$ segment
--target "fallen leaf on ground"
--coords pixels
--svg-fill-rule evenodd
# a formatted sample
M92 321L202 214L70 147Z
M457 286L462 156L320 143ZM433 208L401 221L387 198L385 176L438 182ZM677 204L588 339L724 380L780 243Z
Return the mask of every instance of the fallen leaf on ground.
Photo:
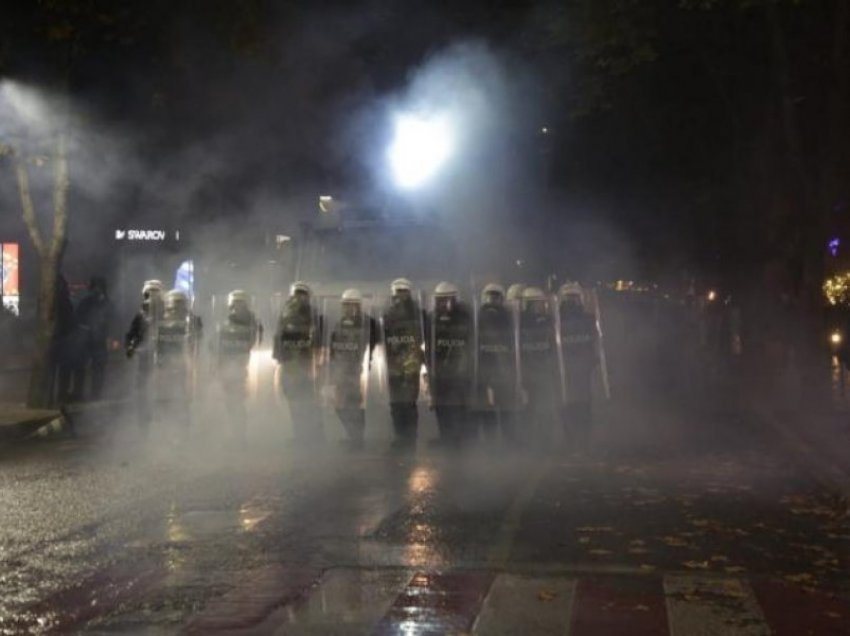
M662 538L662 541L667 545L673 547L686 547L689 543L685 540L677 537L667 536Z
M710 566L708 561L688 561L683 563L684 566L690 569L708 569Z
M538 594L538 599L543 602L548 602L552 601L557 597L557 593L550 590L541 590Z

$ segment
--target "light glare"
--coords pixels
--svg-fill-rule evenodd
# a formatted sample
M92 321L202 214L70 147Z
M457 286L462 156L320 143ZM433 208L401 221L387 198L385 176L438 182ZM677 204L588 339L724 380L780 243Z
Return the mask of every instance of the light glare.
M410 115L397 115L395 122L395 132L393 141L388 151L388 157L395 180L398 186L405 189L412 189L422 185L435 174L451 155L453 151L452 137L450 127L445 118L426 118Z

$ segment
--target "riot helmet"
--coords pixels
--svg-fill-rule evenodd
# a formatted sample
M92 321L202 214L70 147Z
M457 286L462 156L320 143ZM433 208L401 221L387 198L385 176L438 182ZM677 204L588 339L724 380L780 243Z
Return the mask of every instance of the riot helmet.
M562 285L559 290L559 296L564 306L571 309L576 309L583 308L584 304L584 299L583 290L579 283L574 282L570 282Z
M187 294L181 290L176 289L172 289L165 295L164 302L164 312L167 318L172 319L184 319L188 317L189 313L189 300Z
M491 283L486 285L482 291L481 298L481 302L483 306L501 307L504 303L505 297L505 290L503 286L495 283Z
M449 312L453 310L458 300L459 292L457 286L449 282L443 281L438 284L434 291L435 309L441 313Z
M412 298L412 285L411 281L405 278L397 278L390 284L392 300L394 304L408 303Z
M511 285L507 290L506 295L506 300L510 302L517 302L522 300L524 290L526 289L526 285L521 283L516 283Z
M344 290L341 299L343 317L348 318L354 318L360 315L362 306L362 293L358 290L354 288Z
M546 296L540 288L532 287L527 287L522 293L523 310L538 315L542 315L548 313L547 300Z

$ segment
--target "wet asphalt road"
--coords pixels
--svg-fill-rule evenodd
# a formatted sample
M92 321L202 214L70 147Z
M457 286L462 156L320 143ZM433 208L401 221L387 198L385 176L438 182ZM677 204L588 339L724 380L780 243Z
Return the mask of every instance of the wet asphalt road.
M479 447L459 455L427 447L434 426L426 420L416 455L389 454L384 425L371 427L366 451L351 454L332 440L318 451L293 448L287 427L271 418L252 425L248 450L230 449L222 437L198 426L186 443L163 425L146 440L125 421L82 430L79 438L28 443L0 450L0 634L57 632L167 634L188 630L215 607L255 633L274 633L292 617L281 609L286 585L293 600L327 571L366 572L392 580L400 572L457 570L624 577L688 572L782 583L845 603L850 585L850 522L831 493L770 430L746 415L670 408L609 406L598 412L594 451L582 457L551 448L545 454ZM286 583L268 582L281 597L274 602L221 609L221 600L274 576L283 567L289 574ZM194 633L228 633L233 624L211 622ZM832 612L844 629L850 621Z

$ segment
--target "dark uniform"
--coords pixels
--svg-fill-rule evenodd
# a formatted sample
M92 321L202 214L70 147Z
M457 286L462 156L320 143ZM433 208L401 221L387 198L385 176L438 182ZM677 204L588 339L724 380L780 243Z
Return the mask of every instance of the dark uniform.
M410 298L402 300L395 300L383 317L383 326L386 354L391 415L397 445L405 447L415 447L418 427L418 416L417 401L419 396L421 368L423 361L423 318L420 307Z
M192 315L170 317L166 314L157 326L155 340L155 377L157 401L157 408L169 408L174 416L185 429L191 424L190 406L193 395L193 377L198 335L194 328L196 321Z
M273 356L281 366L281 389L288 402L295 438L302 442L317 442L323 439L322 425L316 389L316 380L318 357L321 344L321 318L316 316L309 302L303 302L294 297L288 300L278 323L274 344Z
M224 394L226 406L234 433L240 443L244 443L245 439L248 367L251 351L257 342L260 330L256 318L251 311L231 313L228 318L217 326L215 346L216 350L216 372Z
M574 437L574 441L578 447L582 448L586 445L591 426L592 375L598 359L598 334L595 317L584 310L580 304L572 304L567 302L560 305L560 333L562 350L565 388L564 425L567 438Z
M136 314L125 337L125 351L128 358L136 357L135 387L137 406L137 417L139 425L145 428L149 425L151 418L151 381L155 364L155 348L154 343L160 318L161 306L157 305L152 306L148 305Z
M447 442L458 442L471 438L474 428L468 426L466 418L471 389L471 377L473 346L472 319L466 307L455 300L448 311L442 311L437 306L429 322L429 333L428 350L430 391L441 440Z
M478 314L478 342L477 383L476 392L479 424L482 432L487 438L494 439L500 427L505 440L515 441L514 421L517 398L516 358L513 317L509 309L502 305L485 303Z
M356 447L362 446L365 432L365 414L363 388L361 384L361 379L364 356L368 356L367 369L371 364L371 358L376 338L375 320L360 313L355 316L344 316L337 323L331 335L330 352L330 366L331 382L335 388L334 395L335 410L344 428L350 443Z
M104 280L95 276L90 283L90 291L81 301L75 312L80 340L80 359L75 371L74 389L78 399L83 399L86 369L90 364L91 370L91 398L97 400L101 398L104 384L105 368L108 356L107 343L109 325L111 321L112 307L106 292L106 284Z
M558 365L554 321L550 313L540 314L530 310L525 310L521 313L520 324L520 333L521 365L523 384L527 399L526 412L526 424L529 434L536 437L539 443L544 444L550 440L556 419L560 395L558 379L560 375Z

